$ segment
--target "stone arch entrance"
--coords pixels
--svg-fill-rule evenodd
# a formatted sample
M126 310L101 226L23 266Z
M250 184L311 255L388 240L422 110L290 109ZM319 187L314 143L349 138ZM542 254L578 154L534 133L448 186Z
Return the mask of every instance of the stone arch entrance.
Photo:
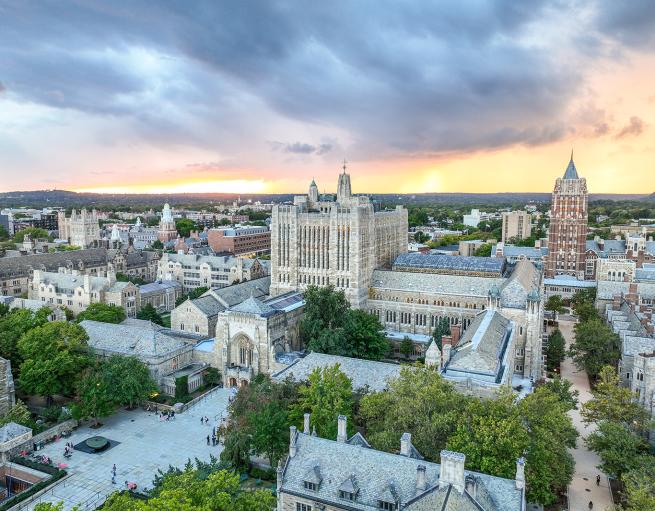
M232 377L230 378L229 379L229 387L237 387L237 382L236 378Z
M249 383L248 380L243 379L242 381L241 379L240 387L247 387Z

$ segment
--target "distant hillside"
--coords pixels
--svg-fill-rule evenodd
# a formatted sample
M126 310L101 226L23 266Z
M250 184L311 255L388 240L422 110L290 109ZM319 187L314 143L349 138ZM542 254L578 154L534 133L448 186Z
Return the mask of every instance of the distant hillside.
M231 202L239 197L242 201L283 202L292 200L293 194L220 194L216 193L198 194L113 194L79 193L62 190L43 190L41 191L21 191L0 193L0 207L17 207L21 206L32 207L57 206L62 207L112 209L119 205L126 208L132 207L160 209L164 203L181 206L189 206ZM520 205L529 202L550 202L550 193L433 193L401 194L369 194L372 198L385 204L425 205L429 204L474 205ZM655 200L655 193L649 196L636 194L590 194L590 200Z

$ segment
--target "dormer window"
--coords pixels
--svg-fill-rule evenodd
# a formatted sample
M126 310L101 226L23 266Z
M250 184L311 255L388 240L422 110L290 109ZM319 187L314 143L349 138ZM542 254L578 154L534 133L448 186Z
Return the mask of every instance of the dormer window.
M339 487L338 492L339 498L344 500L351 501L355 501L359 490L355 476L353 474L345 480Z
M315 491L314 492L318 490L318 484L312 482L306 481L304 481L304 488L311 491Z
M304 488L309 491L318 492L322 479L320 471L320 466L316 465L307 472L303 480Z
M396 511L397 507L396 504L397 503L380 500L378 500L378 509L386 511Z

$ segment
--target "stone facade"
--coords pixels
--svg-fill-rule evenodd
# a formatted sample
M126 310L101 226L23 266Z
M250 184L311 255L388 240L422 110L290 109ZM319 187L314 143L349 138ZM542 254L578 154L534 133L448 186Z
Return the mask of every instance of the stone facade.
M407 250L407 232L408 228L407 211L399 206L393 211L375 211L373 204L367 197L352 195L349 175L345 171L344 164L344 172L340 174L336 201L323 200L319 198L317 185L313 182L307 195L294 197L294 205L274 205L272 213L271 236L271 295L277 295L292 291L301 291L310 285L332 285L344 291L351 304L359 308L365 307L372 273L374 268L390 264L397 255Z
M149 304L155 308L158 312L171 312L175 307L176 301L182 294L182 287L180 283L175 281L159 281L139 286L141 301L141 308Z
M173 218L172 211L169 204L165 204L163 209L158 231L157 234L159 240L163 243L176 239L178 234L175 222Z
M233 256L206 256L191 254L172 254L164 253L159 261L157 276L158 280L174 280L182 284L184 293L200 287L216 288L225 287L243 281L257 279L268 275L268 267L257 259L238 258Z
M556 180L551 203L548 245L549 252L545 271L546 277L553 277L560 274L572 275L581 280L585 279L585 272L586 242L588 219L586 178L579 178L572 156L569 164L563 177Z
M11 361L0 357L0 416L5 415L15 404L15 389L13 377L11 369Z
M79 213L76 210L72 210L71 216L67 218L64 211L58 212L58 220L59 238L68 240L71 245L86 249L101 240L98 215L94 209L90 212L83 208Z
M135 317L140 307L140 297L139 288L130 282L116 282L115 273L110 269L106 277L95 277L87 274L81 275L77 272L67 273L62 270L58 273L34 271L33 277L29 293L29 297L34 300L39 300L48 305L58 305L65 306L77 315L93 303L100 303L111 304L121 307L125 310L127 317Z

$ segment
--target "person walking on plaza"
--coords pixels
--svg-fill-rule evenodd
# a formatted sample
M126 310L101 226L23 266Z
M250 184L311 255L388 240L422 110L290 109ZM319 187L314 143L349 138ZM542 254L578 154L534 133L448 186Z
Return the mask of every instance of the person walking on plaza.
M206 438L207 442L207 445L210 445L210 437L208 434Z
M600 486L601 477L602 476L598 475L597 474L596 481L597 486Z
M588 506L589 510L592 510L593 508L593 502L591 501L590 500Z

